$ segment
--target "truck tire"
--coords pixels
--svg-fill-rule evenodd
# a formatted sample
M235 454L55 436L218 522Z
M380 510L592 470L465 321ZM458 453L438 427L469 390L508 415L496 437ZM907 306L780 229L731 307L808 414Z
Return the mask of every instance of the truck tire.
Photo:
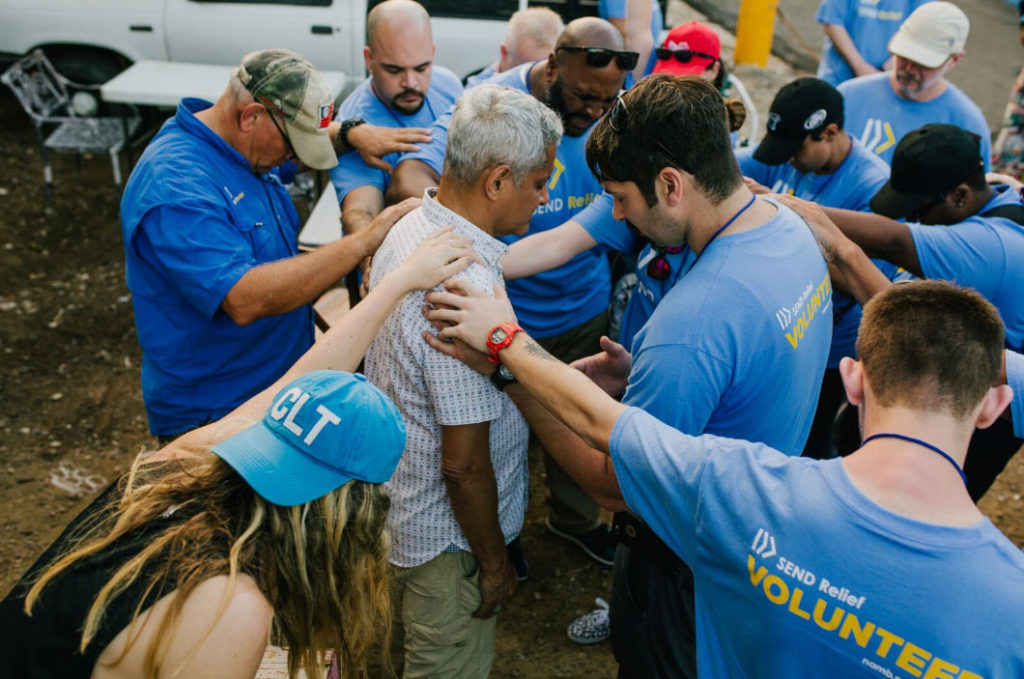
M44 46L44 52L54 66L64 77L81 84L102 84L131 65L131 61L122 55L103 49L69 45Z

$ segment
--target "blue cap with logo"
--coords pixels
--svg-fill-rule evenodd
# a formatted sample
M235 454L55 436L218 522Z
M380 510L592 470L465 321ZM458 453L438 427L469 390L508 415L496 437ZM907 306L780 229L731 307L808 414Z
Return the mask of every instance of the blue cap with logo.
M279 391L262 420L211 448L214 452L232 466L260 496L277 505L292 506L315 500L353 479L380 484L390 479L405 448L405 427L397 407L382 391L367 382L363 375L324 370L310 373L296 379Z

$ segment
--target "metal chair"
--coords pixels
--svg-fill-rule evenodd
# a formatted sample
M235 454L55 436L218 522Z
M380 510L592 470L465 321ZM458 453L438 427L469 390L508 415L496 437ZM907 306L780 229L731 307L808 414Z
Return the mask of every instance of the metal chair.
M9 87L33 122L41 150L45 184L45 207L49 211L52 202L53 182L50 152L72 152L76 154L87 153L106 153L110 156L115 184L120 186L122 182L119 155L139 125L140 119L134 110L121 117L87 117L86 113L95 113L95 98L86 95L84 102L89 106L78 105L71 92L95 92L98 98L99 86L74 83L58 73L41 50L36 49L15 63L0 76L0 81Z

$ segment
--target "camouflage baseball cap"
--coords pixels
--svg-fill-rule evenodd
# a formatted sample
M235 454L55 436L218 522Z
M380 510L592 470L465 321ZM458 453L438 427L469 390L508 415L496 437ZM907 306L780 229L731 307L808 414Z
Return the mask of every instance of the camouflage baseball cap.
M238 71L239 80L252 94L256 101L266 106L283 119L289 140L298 158L306 165L315 169L329 169L337 166L337 158L328 134L328 128L334 116L333 98L313 65L297 53L284 49L274 48L251 53L245 57Z

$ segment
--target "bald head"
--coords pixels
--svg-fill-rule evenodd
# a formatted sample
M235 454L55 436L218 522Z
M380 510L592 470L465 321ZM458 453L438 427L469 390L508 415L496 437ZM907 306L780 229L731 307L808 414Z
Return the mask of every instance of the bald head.
M510 18L504 42L503 61L508 60L507 64L503 63L502 71L519 64L544 58L553 51L556 40L562 32L564 27L561 17L557 13L546 7L533 7L515 12Z
M597 47L618 50L625 50L624 40L620 32L608 21L595 17L582 17L567 24L556 44L556 48L572 46L579 47Z
M367 44L371 49L375 48L380 40L387 40L399 35L410 36L421 36L425 35L428 42L432 43L429 14L423 6L413 0L386 0L373 8L367 16L366 33Z

